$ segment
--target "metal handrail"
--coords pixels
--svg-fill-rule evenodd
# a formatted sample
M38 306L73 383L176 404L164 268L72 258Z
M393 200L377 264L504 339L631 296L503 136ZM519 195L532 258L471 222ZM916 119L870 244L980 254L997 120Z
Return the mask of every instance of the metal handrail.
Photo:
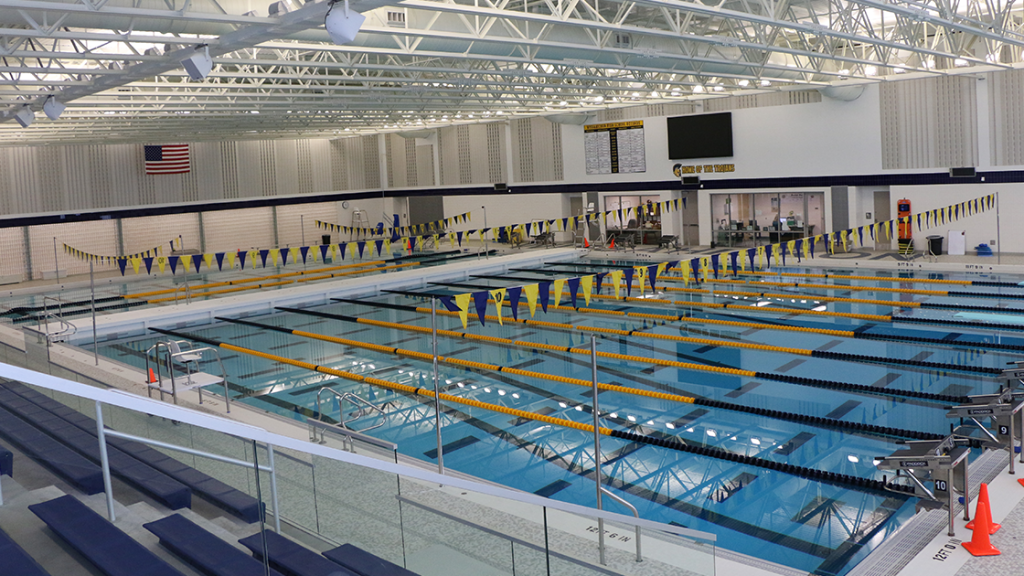
M386 412L381 408L362 398L350 392L341 393L329 387L325 386L320 389L317 393L316 400L317 411L319 415L319 419L322 423L325 414L322 408L322 397L323 393L327 392L334 395L338 401L339 411L339 421L336 427L351 432L356 432L349 427L348 423L355 421L366 414L366 408L375 410L381 415L381 422L360 431L362 433L384 426L387 422L388 417ZM359 413L352 419L346 422L345 415L344 404L347 400L354 405L363 405L365 408L360 408ZM355 451L351 435L349 435L351 451Z
M602 493L610 497L621 504L630 509L634 516L639 519L639 516L637 508L621 497L617 495L602 485L600 489ZM641 545L641 530L640 526L635 526L636 554L636 562L642 562Z
M63 300L58 297L43 296L43 317L47 341L51 343L58 340L59 337L69 336L77 333L77 327L63 319L62 312L62 308ZM51 318L62 325L62 329L55 332L51 333L49 329L49 321ZM49 311L48 302L52 300L57 303L57 313L55 314Z
M171 386L170 394L174 404L178 404L177 393L177 384L174 371L176 361L185 368L187 385L191 385L193 372L191 365L195 364L197 373L200 360L195 358L182 361L183 356L198 354L201 358L203 353L212 352L215 356L221 371L226 412L230 414L230 405L229 386L226 372L218 349L211 347L194 348L192 342L183 339L175 341L158 341L147 349L145 356L146 364L147 394L150 398L153 388L160 390L160 398L162 402L167 391L162 385L163 379L162 364L160 360L160 349L164 348L166 352L166 365L170 380ZM156 369L155 373L156 383L150 381L149 375L151 371L150 358L154 352ZM199 398L199 404L203 404L203 386L199 386L197 390ZM178 345L180 351L176 353L172 352L171 342Z

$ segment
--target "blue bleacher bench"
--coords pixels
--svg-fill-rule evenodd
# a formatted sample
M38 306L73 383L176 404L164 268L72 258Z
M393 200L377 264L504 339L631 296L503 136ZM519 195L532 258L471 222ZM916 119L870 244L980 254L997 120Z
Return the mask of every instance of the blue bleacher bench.
M289 539L274 532L268 530L263 532L266 536L266 547L271 566L285 576L358 576L357 574ZM240 540L241 544L251 550L255 558L262 559L264 552L263 536L258 533Z
M261 576L266 572L262 563L188 519L177 513L160 520L144 524L145 528L160 538L160 543L200 572L209 576ZM271 570L271 576L281 576L278 572Z
M258 522L262 508L255 498L187 465L176 459L140 442L120 438L108 437L108 444L130 455L137 460L151 467L188 487L193 493L202 497L211 503L249 523ZM96 429L95 420L20 383L7 382L0 385L7 388L31 402L49 411L95 437Z
M67 495L46 502L30 505L29 509L72 547L107 576L182 576L182 574L135 540L71 495Z
M0 475L5 475L13 477L13 454L14 453L0 445Z
M339 564L360 576L418 576L413 572L374 555L352 544L345 544L336 548L323 552L323 556Z
M43 568L0 528L0 561L2 565L0 569L5 576L49 576L48 572Z
M38 462L86 494L96 494L104 490L101 468L85 458L19 418L7 410L0 408L0 434L18 446L25 454Z
M0 387L0 405L16 414L23 420L68 446L95 463L99 463L101 459L98 440L94 434L87 433L59 416L16 394L8 388ZM191 503L191 491L183 484L139 461L116 447L108 446L108 461L111 473L162 504L172 509L189 507Z

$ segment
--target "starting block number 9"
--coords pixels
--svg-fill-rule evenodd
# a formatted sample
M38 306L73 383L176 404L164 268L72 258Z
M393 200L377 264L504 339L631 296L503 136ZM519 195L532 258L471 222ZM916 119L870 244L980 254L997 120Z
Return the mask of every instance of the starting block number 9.
M946 480L935 480L935 489L938 491L948 491L948 484Z
M1000 425L999 428L999 435L1009 435L1009 427L1004 425Z

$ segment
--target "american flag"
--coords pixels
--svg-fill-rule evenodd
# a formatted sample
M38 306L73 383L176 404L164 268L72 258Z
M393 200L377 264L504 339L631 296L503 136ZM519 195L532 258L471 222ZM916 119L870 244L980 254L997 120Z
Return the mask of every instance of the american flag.
M190 144L176 144L174 145L148 145L144 146L146 174L178 174L190 172Z

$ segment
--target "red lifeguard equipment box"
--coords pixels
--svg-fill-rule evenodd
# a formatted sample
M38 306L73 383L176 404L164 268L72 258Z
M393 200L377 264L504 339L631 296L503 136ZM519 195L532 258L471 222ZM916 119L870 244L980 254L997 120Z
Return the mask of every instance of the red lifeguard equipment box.
M911 202L907 199L901 199L897 201L898 227L898 240L910 240L912 237L912 231L910 222L904 222L904 218L911 216Z

